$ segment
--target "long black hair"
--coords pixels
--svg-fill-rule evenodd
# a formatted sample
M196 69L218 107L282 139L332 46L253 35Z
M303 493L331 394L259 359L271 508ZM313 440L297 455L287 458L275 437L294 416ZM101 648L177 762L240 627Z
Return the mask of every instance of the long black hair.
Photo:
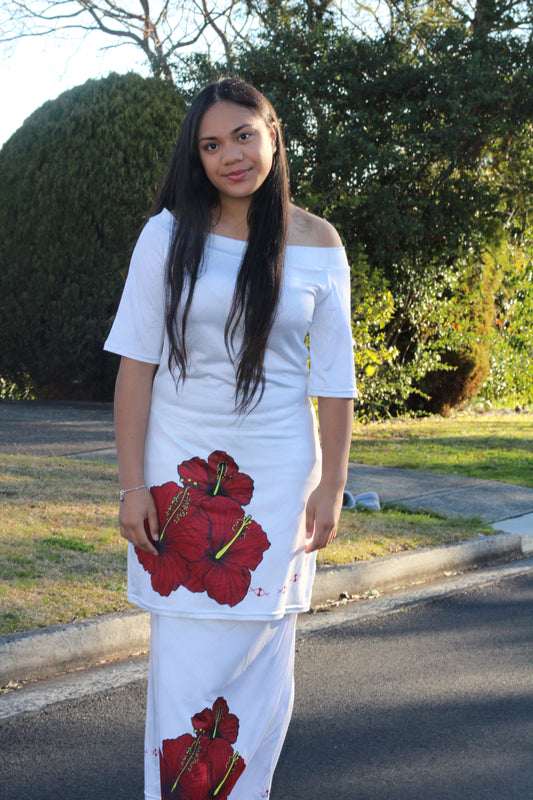
M271 104L257 89L239 78L224 78L205 87L192 102L181 126L176 144L154 204L152 216L167 208L176 219L168 257L166 325L170 345L169 369L178 371L177 381L185 379L187 372L186 326L196 282L201 268L206 239L212 223L212 211L219 203L218 192L206 176L199 154L199 127L205 112L217 102L226 101L252 109L276 135L272 166L268 176L252 197L248 213L249 234L224 332L226 348L236 368L235 404L238 411L243 412L249 409L256 394L254 406L260 401L265 388L264 359L268 338L276 315L282 283L290 198L287 160L278 118ZM237 330L243 326L242 344L236 354L233 346ZM186 297L179 324L177 311L186 285Z

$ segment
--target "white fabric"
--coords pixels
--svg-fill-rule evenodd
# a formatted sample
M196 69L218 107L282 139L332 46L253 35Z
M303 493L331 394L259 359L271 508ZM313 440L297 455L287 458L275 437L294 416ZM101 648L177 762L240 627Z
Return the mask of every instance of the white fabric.
M230 800L265 800L269 798L272 777L286 733L292 711L294 687L293 674L296 615L288 615L283 620L267 622L240 622L182 619L152 615L152 628L145 741L145 800L161 800L159 754L163 747L163 741L194 733L192 717L207 708L211 709L219 696L224 699L230 712L238 718L238 734L232 748L243 758L246 765L230 794Z
M309 609L316 557L305 554L305 502L320 476L320 456L315 417L309 396L353 397L355 385L349 305L350 289L348 264L343 248L288 247L280 305L265 356L266 389L260 404L248 415L239 417L234 410L235 369L225 347L223 332L246 243L212 234L208 238L202 272L197 283L188 320L187 337L190 366L186 381L176 386L168 367L168 344L165 332L165 265L174 218L165 210L148 222L135 248L121 303L105 348L120 355L159 365L155 378L146 445L145 480L152 487L175 481L181 483L177 470L182 462L198 457L206 461L215 450L227 453L254 482L253 495L245 510L267 535L269 544L252 575L246 596L235 606L217 602L204 591L191 591L182 584L165 597L152 589L150 574L141 566L131 545L128 560L129 600L150 611L169 615L266 620ZM304 342L309 332L310 352Z

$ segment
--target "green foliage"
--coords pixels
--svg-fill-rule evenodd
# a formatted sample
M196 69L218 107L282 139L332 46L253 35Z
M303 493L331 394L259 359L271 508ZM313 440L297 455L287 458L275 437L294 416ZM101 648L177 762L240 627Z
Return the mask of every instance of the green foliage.
M0 400L30 400L35 398L31 382L27 377L23 384L23 388L16 384L0 377Z
M420 385L427 397L424 408L446 416L453 407L460 405L475 396L489 372L490 331L494 314L494 295L500 280L500 262L486 252L479 259L463 260L446 288L440 283L432 304L438 327L438 337L431 336L432 343L438 342L442 363L436 370L431 370L423 376Z
M513 265L531 263L530 223L533 182L530 120L533 115L533 42L515 34L499 3L478 3L472 21L452 8L398 5L389 35L364 40L341 28L330 3L295 2L262 2L262 35L222 65L196 55L177 76L192 92L222 72L238 72L266 91L280 115L288 144L293 195L298 203L331 220L343 236L351 263L357 374L361 392L358 412L364 419L410 410L445 412L473 396L486 378L487 401L507 389L524 398L530 373L516 364L530 364L533 331L523 323L518 336L517 315L530 314L528 270L515 274ZM109 397L115 363L100 351L122 286L127 260L183 112L181 100L169 86L130 75L86 84L36 112L0 152L0 221L4 235L0 250L0 389L7 397L33 390L42 397ZM512 372L524 374L522 389L511 381Z
M53 537L40 539L40 544L45 547L54 548L83 552L92 552L96 549L94 544L85 542L79 539L72 537L65 537L61 535Z
M241 51L231 67L265 91L281 117L289 151L292 189L296 202L329 219L340 230L351 260L356 358L361 394L360 412L364 417L410 409L447 411L478 391L488 371L489 332L494 311L494 294L501 279L501 263L489 256L507 238L508 208L502 201L502 183L494 179L494 167L503 159L533 113L533 51L531 43L513 36L489 37L454 19L451 25L422 23L414 30L371 40L357 38L340 27L326 11L308 25L308 4L288 6L255 48ZM200 84L225 70L223 66L196 59ZM511 167L507 173L509 197L518 177Z
M522 259L510 266L496 299L497 308L492 329L490 360L490 373L479 394L478 399L487 406L504 402L525 405L533 403L533 261Z
M503 266L503 278L495 297L495 312L491 321L490 360L490 373L477 398L485 405L500 404L533 404L533 227L531 222L533 213L533 126L527 125L521 135L513 137L501 157L491 162L491 177L499 191L501 206L507 218L506 239L496 255Z
M103 399L110 398L116 365L113 357L101 352L116 307L127 269L128 257L146 215L185 108L176 90L156 79L144 79L135 74L111 75L104 80L90 81L47 103L31 115L0 151L0 370L5 387L14 383L22 393L31 386L39 397Z

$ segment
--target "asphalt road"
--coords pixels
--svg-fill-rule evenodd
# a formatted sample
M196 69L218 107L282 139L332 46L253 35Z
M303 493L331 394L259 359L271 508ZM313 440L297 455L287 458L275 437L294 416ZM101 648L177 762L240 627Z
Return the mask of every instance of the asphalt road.
M343 611L338 627L332 615L314 632L298 639L296 676L297 696L293 720L271 792L275 800L533 800L533 575L532 571L460 591L449 597L402 605L394 611L361 621ZM1 757L0 800L142 800L142 749L145 683L143 678L127 686L20 716L0 724Z

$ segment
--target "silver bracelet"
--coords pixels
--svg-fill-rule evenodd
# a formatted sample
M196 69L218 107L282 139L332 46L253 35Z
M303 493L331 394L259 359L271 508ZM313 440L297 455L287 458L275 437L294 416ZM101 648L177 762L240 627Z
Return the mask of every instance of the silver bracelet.
M119 492L119 502L122 502L124 499L124 495L130 492L136 491L144 488L148 488L146 484L143 484L143 485L124 490L120 489Z

